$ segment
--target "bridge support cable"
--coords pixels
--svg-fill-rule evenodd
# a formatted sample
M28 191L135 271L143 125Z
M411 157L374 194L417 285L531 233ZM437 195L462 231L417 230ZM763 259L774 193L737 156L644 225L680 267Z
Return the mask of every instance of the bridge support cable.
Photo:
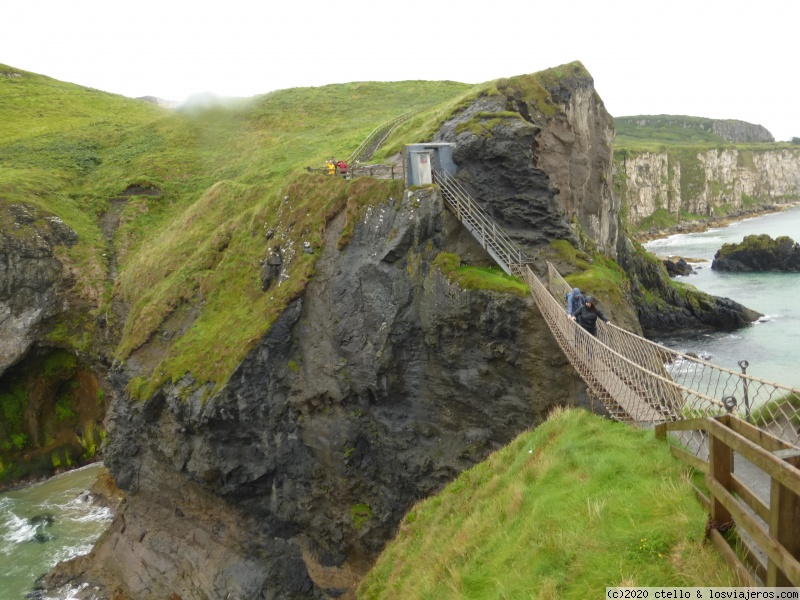
M598 337L591 335L569 318L564 309L563 300L570 287L553 266L547 262L548 275L543 283L528 266L531 261L513 241L485 212L453 177L437 171L433 174L447 206L505 272L519 277L526 282L538 307L560 347L587 385L591 396L600 400L613 418L642 425L700 417L730 414L742 418L752 418L755 424L793 445L800 445L797 426L800 422L800 390L732 371L662 346L611 324L598 322Z

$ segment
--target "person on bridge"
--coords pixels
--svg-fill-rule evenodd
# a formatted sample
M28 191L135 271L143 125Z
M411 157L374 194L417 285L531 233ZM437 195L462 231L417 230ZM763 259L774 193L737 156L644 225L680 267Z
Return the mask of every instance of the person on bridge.
M576 313L578 309L584 305L584 298L579 288L575 287L566 296L566 311L568 315L572 316Z
M585 304L577 310L572 317L576 322L593 336L597 337L597 319L599 318L608 324L609 320L597 305L593 296L587 295L585 298Z

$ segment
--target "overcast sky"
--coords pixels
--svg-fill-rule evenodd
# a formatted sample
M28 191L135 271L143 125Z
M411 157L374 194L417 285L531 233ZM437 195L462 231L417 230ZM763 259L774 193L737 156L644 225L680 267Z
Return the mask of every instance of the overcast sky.
M800 135L798 64L800 23L800 0L673 0L658 2L643 0L503 0L476 2L465 0L396 1L360 0L322 2L317 0L19 0L6 2L0 12L0 63L95 88L134 97L151 95L180 102L195 93L210 92L224 96L249 96L283 88L369 80L454 80L472 84L537 71L579 59L594 77L596 88L612 115L673 114L744 120L766 126L779 141Z

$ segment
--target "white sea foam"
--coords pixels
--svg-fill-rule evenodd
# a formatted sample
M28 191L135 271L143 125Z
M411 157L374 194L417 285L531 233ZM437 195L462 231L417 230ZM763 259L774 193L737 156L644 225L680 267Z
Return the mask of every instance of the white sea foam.
M2 550L5 554L9 554L13 549L13 545L18 544L33 539L36 530L36 526L30 523L28 519L21 518L13 513L7 513L8 517L4 526L8 530L3 536L3 540L8 543L3 546Z
M771 315L765 314L753 323L754 325L758 325L772 322L773 321L781 319L783 317L780 315Z
M84 583L79 586L70 586L72 585L65 586L54 592L55 595L48 595L43 597L43 600L79 600L78 595L77 594L87 588L88 584ZM94 594L90 596L90 600L93 600L98 597Z

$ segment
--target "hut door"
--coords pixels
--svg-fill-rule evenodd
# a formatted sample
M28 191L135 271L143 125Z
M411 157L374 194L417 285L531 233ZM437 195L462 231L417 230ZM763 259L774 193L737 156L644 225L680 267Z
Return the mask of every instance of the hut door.
M420 178L420 185L430 184L432 183L431 158L431 154L428 152L421 152L417 154L419 180Z

